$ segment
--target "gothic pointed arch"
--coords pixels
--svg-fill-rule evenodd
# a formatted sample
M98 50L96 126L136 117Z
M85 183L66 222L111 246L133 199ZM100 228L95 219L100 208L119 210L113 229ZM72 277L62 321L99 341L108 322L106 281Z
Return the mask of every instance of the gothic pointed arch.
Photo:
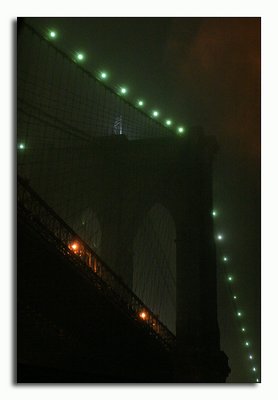
M134 268L133 279L133 290L153 311L159 318L171 331L175 332L176 312L176 246L175 242L176 234L176 228L173 218L168 210L160 203L155 203L145 214L141 222L138 227L133 244L133 264Z

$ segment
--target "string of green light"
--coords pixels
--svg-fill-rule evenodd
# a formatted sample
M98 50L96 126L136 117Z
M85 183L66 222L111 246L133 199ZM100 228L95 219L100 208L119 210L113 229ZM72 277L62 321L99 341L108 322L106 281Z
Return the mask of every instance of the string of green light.
M48 29L45 35L47 39L52 41L57 40L59 36L57 31L53 29ZM73 58L75 62L84 62L86 58L85 53L78 51L73 52ZM105 81L109 78L109 74L105 71L100 71L94 75L98 80ZM127 96L129 91L127 87L123 86L117 86L116 93L120 96ZM186 128L183 126L176 126L175 130L177 135L182 136L186 133ZM164 121L160 121L169 129L173 129L174 127L172 119L165 119ZM160 113L158 110L154 110L149 113L143 112L150 117L157 119L159 118ZM145 105L145 101L141 99L136 101L135 106L143 109Z
M225 254L221 254L220 261L223 266L224 264L224 271L225 279L228 285L229 292L231 293L232 299L232 304L234 304L235 310L235 314L238 319L238 322L244 318L244 312L240 309L238 300L238 296L234 290L234 286L235 276L227 271L227 266L230 262L230 258ZM257 372L257 377L255 378L255 382L260 382L259 373L258 369L254 364L250 369L253 373ZM219 242L223 242L225 238L222 232L218 232L215 239ZM251 343L249 339L245 338L243 342L245 348L250 349ZM248 359L254 363L255 357L254 353L248 352ZM246 327L240 323L240 330L243 335L246 335ZM218 211L214 209L212 212L212 217L215 218L219 216Z

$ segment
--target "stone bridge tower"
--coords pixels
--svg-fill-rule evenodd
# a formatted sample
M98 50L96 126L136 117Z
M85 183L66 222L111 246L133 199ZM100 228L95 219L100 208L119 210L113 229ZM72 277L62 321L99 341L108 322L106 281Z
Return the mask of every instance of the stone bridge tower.
M163 205L172 216L176 227L176 328L177 346L173 353L177 382L224 382L229 372L227 357L220 349L220 344L217 309L216 254L214 239L212 211L212 165L217 146L215 139L204 135L201 128L192 128L188 134L183 137L155 138L130 141L123 135L116 135L96 140L93 163L99 172L92 177L92 203L99 217L102 228L102 237L101 256L132 288L133 264L132 244L138 225L148 210L157 202ZM115 212L107 218L106 211L110 206Z

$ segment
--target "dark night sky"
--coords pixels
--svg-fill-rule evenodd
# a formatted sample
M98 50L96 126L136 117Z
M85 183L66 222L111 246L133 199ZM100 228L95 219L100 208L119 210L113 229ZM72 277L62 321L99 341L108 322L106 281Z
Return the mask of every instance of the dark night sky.
M60 35L57 45L67 51L83 50L86 54L86 69L94 70L102 68L111 73L111 85L124 83L129 87L131 100L142 97L151 108L157 107L163 115L185 125L202 125L206 133L217 136L219 151L215 165L215 207L219 212L216 222L217 229L225 234L225 242L221 245L231 259L230 268L235 277L236 292L240 299L240 308L245 312L245 325L250 333L248 337L253 344L253 351L259 362L260 302L260 18L48 18L32 19L28 22L39 30L50 27L56 29ZM247 358L248 353L242 344L243 338L238 332L223 275L219 271L219 318L221 333L222 348L230 358L232 370L231 381L249 381L252 376L251 365Z

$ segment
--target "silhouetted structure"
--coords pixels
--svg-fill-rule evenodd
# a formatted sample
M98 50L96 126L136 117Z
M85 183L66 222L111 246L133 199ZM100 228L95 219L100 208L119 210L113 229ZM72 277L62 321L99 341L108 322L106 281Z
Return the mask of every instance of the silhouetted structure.
M112 93L108 95L99 82L94 82L87 95L105 99L99 101L88 121L93 125L90 133L80 126L88 106L82 103L76 111L75 103L66 102L64 95L58 95L65 88L54 75L53 52L70 73L63 78L61 66L57 68L62 79L69 81L80 70L41 37L25 26L26 36L21 44L21 69L19 73L19 117L20 139L27 145L19 155L18 223L18 380L22 382L46 381L87 382L224 382L229 372L227 358L220 348L217 315L216 260L212 215L212 162L217 147L213 138L205 136L200 128L193 128L183 137L174 136L158 123L151 120ZM144 217L158 203L173 222L176 233L163 242L159 227L166 215L155 216L152 228L156 233L160 247L144 248L144 242L136 238ZM42 56L36 62L36 69L29 61L25 51L30 33ZM154 266L156 271L150 288L142 270ZM161 262L158 255L166 251L164 243L168 240L171 250ZM131 291L136 286L142 295L144 303ZM113 131L120 114L121 133ZM83 227L87 217L91 231L89 236ZM45 87L39 90L36 86L43 75ZM163 289L155 291L163 274ZM72 108L77 119L67 120ZM167 303L174 297L174 311ZM165 286L168 294L162 306ZM151 238L150 232L146 230L145 239ZM33 79L28 66L36 72ZM144 258L139 263L140 255L144 251ZM168 286L170 275L174 284ZM166 326L177 333L175 337Z

